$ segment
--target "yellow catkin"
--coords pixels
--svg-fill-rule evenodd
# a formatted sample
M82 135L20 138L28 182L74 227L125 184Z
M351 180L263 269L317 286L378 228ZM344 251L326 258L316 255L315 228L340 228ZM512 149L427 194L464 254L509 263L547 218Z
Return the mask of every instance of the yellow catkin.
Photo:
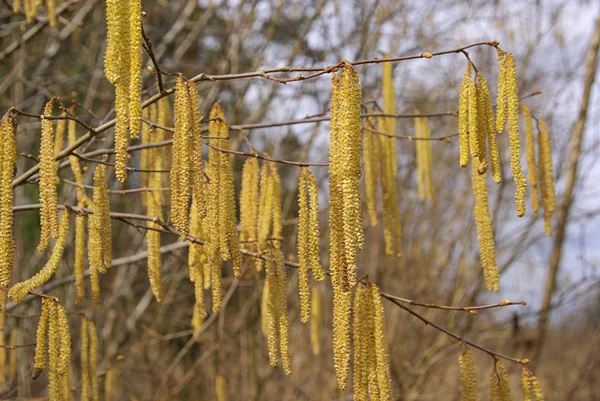
M227 399L227 390L225 378L221 375L217 375L215 381L215 390L216 400L219 401L226 401Z
M60 375L58 370L60 362L60 328L58 310L59 305L55 302L53 302L49 305L48 336L48 394L51 401L60 401Z
M117 390L116 386L117 374L115 367L110 367L106 372L104 383L104 401L115 401L117 398Z
M17 380L17 371L18 365L17 354L17 350L16 348L18 335L19 335L17 327L12 327L10 334L9 344L12 348L9 355L9 363L8 376L9 380Z
M85 221L86 217L82 215L76 215L75 220L75 255L74 266L76 286L76 299L75 303L79 305L84 301L85 295L84 270L85 258ZM83 177L80 165L79 160L76 156L69 156L69 160L72 172L76 183L82 185L83 183ZM76 128L78 123L69 119L67 127L68 135L68 144L71 145L76 142L77 138ZM83 208L87 202L87 196L83 187L77 187L77 206Z
M393 76L392 63L388 62L382 64L382 81L383 103L383 112L392 115L396 114L396 109L395 90ZM394 161L393 166L393 176L397 176L397 169L396 158L397 154L395 137L384 137L383 145L385 146L388 153L389 153L390 159ZM385 127L384 132L394 135L396 134L396 119L393 117L384 117ZM387 58L388 54L383 56Z
M50 237L56 235L58 231L58 215L57 208L58 198L56 185L57 169L54 152L55 144L53 121L43 117L52 115L52 110L55 99L53 97L46 105L42 117L42 130L39 161L40 169L39 189L40 197L40 221L41 227L40 242L38 246L39 251L45 250L49 244Z
M202 118L199 107L197 88L193 82L188 82L188 88L190 100L191 116L191 134L192 132L191 145L192 173L193 197L197 198L198 208L197 212L203 219L206 215L206 198L204 178L204 169L202 157L202 131L201 126Z
M383 207L384 238L385 250L386 255L394 255L398 257L402 257L402 231L399 214L398 205L399 205L396 186L396 180L393 174L393 167L396 163L382 146L382 154L380 158L380 167ZM384 142L384 136L380 134L380 140ZM382 121L380 118L380 125Z
M50 312L50 304L52 300L45 298L42 301L41 313L36 332L36 342L35 355L32 374L32 378L35 379L43 372L46 366L46 358L47 336Z
M286 273L283 254L279 248L274 250L275 265L277 278L277 290L276 297L278 316L279 344L283 370L288 375L292 375L291 362L289 352L289 329L287 303L287 284Z
M34 0L24 0L24 12L26 17L27 23L32 23L35 19L37 12L37 8L34 3Z
M22 0L13 0L12 5L12 9L14 14L17 14L21 12L22 2Z
M261 332L265 337L269 338L269 328L270 328L269 324L270 320L271 312L269 308L270 297L269 288L269 282L268 277L263 284L262 292L261 297Z
M115 100L116 122L114 133L115 151L115 170L117 178L120 182L125 182L127 175L127 166L128 156L127 152L128 140L128 130L130 122L130 104L131 48L131 37L130 32L131 26L130 15L131 6L130 1L107 0L106 10L107 18L107 44L104 63L106 77L115 87ZM140 69L138 74L142 74Z
M543 120L539 120L538 150L539 156L539 179L541 187L542 203L544 210L545 232L549 237L552 233L552 217L556 207L556 203L554 179L552 156L552 152L550 136L547 125Z
M242 171L242 177L240 197L239 203L240 207L240 240L249 251L258 252L258 218L259 196L259 188L260 172L258 159L250 158L245 161ZM257 265L253 258L249 258L248 263L249 271L252 271Z
M12 184L15 168L17 153L15 137L15 120L7 115L2 118L2 125L0 128L0 136L3 145L0 151L1 158L0 161L1 170L0 175L0 286L7 288L10 283L11 272L15 258L15 248L13 226L13 191Z
M374 317L374 332L375 342L376 364L376 369L379 395L379 399L383 401L389 401L393 400L390 369L389 354L385 338L385 330L384 311L379 288L375 285L371 285L371 293L373 301Z
M277 355L277 350L278 326L279 305L277 301L277 277L275 264L272 255L272 249L268 248L266 255L266 261L265 265L266 275L266 283L267 289L263 293L266 297L267 310L266 311L266 321L268 353L271 366L276 366L278 358Z
M516 207L516 214L520 217L524 216L526 209L525 202L525 198L527 187L527 182L521 167L519 124L519 103L516 71L516 67L514 58L511 54L507 54L506 59L506 77L505 81L507 98L507 113L510 149L510 160L511 168L516 185L515 201Z
M367 129L363 131L363 142L362 146L363 152L363 161L365 180L365 191L368 215L370 223L373 227L378 225L378 220L376 208L376 195L378 186L379 166L379 161L381 156L380 145L380 141L374 133ZM369 118L366 122L367 127L374 128L372 121Z
M57 364L57 374L62 375L69 374L70 370L71 352L71 338L66 311L62 305L58 304L56 305L58 318L57 322L58 324L58 333L60 337L60 347L59 356Z
M530 382L533 395L533 401L544 401L544 398L541 386L539 383L538 379L534 376L531 375L529 379Z
M475 362L471 351L468 349L463 353L461 354L459 360L461 380L461 401L477 401L477 389L475 367Z
M459 153L460 151L459 162L461 167L466 167L469 159L469 87L471 80L471 65L469 61L462 80L459 97Z
M487 139L490 155L490 160L492 168L493 179L496 184L502 182L501 175L500 155L498 149L494 118L494 117L488 83L479 71L477 75L480 91L480 99L482 112L485 120L484 125L487 132Z
M55 142L54 153L56 154L63 150L67 123L67 119L59 119L56 124L55 137ZM61 112L61 117L65 117L67 115L64 111L62 114Z
M55 28L57 27L56 6L56 1L58 0L46 0L47 11L49 23L50 27Z
M347 65L343 71L340 86L340 108L341 112L339 119L341 149L340 157L333 162L339 164L341 175L341 190L343 197L343 220L344 250L347 266L347 285L351 287L356 286L357 276L357 253L363 246L363 233L359 181L362 173L360 156L361 152L361 119L360 115L361 95L361 90L357 73L352 67Z
M354 304L353 335L354 354L353 375L353 381L354 399L358 401L369 401L369 380L373 381L371 388L378 388L377 371L377 358L375 350L375 314L371 292L368 288L361 286L357 286L355 293Z
M321 297L320 291L315 287L313 287L311 297L311 321L310 336L312 351L313 355L316 356L320 354L320 331L322 322L321 321L322 314Z
M88 401L89 399L90 376L89 375L89 345L88 322L87 318L84 317L81 322L80 341L80 352L81 374L81 401Z
M428 119L419 117L415 119L415 134L416 138L424 138L421 140L416 140L416 155L418 175L418 181L419 193L422 200L427 199L433 201L434 199L434 193L432 175L432 167L431 144L430 138L431 138Z
M477 107L477 126L478 124L477 132L478 136L477 143L479 147L478 152L478 161L479 159L478 172L483 175L487 170L488 166L487 151L487 137L488 139L487 130L488 122L486 110L486 96L482 89L481 83L484 78L478 71L476 85Z
M218 149L229 150L229 130L224 119L224 113L218 101L211 109L210 116L209 130L210 142L207 175L209 179L208 192L207 215L208 219L207 223L209 232L216 234L210 236L207 244L209 259L213 265L213 278L220 277L221 265L219 261L219 257L224 260L232 259L234 273L237 277L241 277L241 254L239 250L239 237L236 229L237 221L235 214L235 204L231 155ZM213 311L216 305L219 310L220 300L217 305L213 300ZM214 283L213 279L213 298L216 298Z
M69 226L69 213L65 210L62 215L60 223L58 236L50 257L47 263L40 271L30 278L22 282L16 284L9 290L8 295L13 301L16 304L21 303L27 296L29 292L39 287L47 282L52 276L56 270L61 259L65 247Z
M502 362L498 360L496 363L496 368L494 373L498 379L499 397L498 401L512 401L512 398L510 390L510 385L508 379L508 375L504 366Z
M188 256L188 260L190 280L194 283L195 293L195 302L192 320L192 325L195 330L199 330L206 317L206 311L204 307L203 293L205 280L210 280L210 277L204 277L204 265L208 263L207 257L204 246L196 243L190 243ZM196 238L205 238L203 227L203 220L197 211L198 205L196 194L194 194L191 207L190 226L190 234Z
M188 87L182 76L178 76L176 83L175 99L173 147L172 165L170 174L171 192L171 219L175 228L179 231L181 240L185 240L189 233L189 222L190 176L190 140L191 116L190 101Z
M491 291L499 291L499 275L496 261L495 246L491 218L489 213L486 174L480 176L477 166L473 162L472 171L472 180L473 192L475 200L474 211L476 225L480 250L480 257L483 269L487 289Z
M129 112L130 134L132 139L138 138L142 123L141 118L142 109L141 102L142 80L142 9L141 0L129 0L129 22L130 68L129 91Z
M530 110L524 103L520 105L525 124L525 144L526 158L528 173L528 179L531 190L532 209L535 214L539 211L539 190L537 180L535 145L533 126L533 119Z
M481 149L480 142L481 137L480 132L479 116L480 112L478 105L477 86L475 82L470 82L468 88L468 97L469 115L468 113L469 121L468 125L469 147L472 161L474 159L481 160L479 154Z
M97 369L97 355L98 339L96 329L94 323L90 320L88 320L88 326L87 324L89 339L89 368L90 386L92 394L92 401L99 401L99 391Z
M99 273L104 273L112 265L112 234L110 216L110 206L107 186L106 169L105 165L99 163L94 172L94 190L92 208L93 214L89 215L88 220L89 241L88 246L88 255L90 268L96 269Z
M264 250L267 244L267 240L271 234L272 230L273 208L272 209L273 193L274 188L271 184L272 179L271 176L271 169L268 164L264 164L261 169L260 180L260 190L258 216L258 247L260 251Z
M61 401L72 401L73 397L73 393L71 385L71 381L70 372L69 372L60 377L60 385Z
M101 296L100 289L99 274L98 270L94 268L90 268L90 278L91 294L92 302L96 305L101 305Z
M507 115L507 53L499 48L497 50L499 71L498 76L498 83L496 109L496 131L500 134L504 132L506 123Z
M320 238L319 215L318 187L314 175L309 170L307 175L308 181L308 187L309 217L308 225L309 261L310 267L314 277L317 281L322 281L325 277L325 273L320 262Z
M310 286L308 274L309 264L309 232L308 221L309 217L307 187L307 179L308 169L303 169L300 176L299 186L298 207L299 211L298 220L297 248L298 250L298 279L300 302L300 318L302 323L306 323L310 317Z

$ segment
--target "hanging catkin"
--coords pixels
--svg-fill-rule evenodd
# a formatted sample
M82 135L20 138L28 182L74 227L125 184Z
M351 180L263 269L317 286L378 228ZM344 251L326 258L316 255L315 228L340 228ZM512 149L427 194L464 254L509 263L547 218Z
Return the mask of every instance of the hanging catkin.
M468 163L469 157L469 88L471 80L471 63L468 61L461 85L459 97L459 150L460 154L459 159L459 163L461 167L466 167Z
M141 120L142 108L141 103L142 81L142 7L141 0L130 0L128 9L129 13L129 38L130 54L129 105L129 114L130 134L132 139L138 138L142 123Z
M484 137L481 130L486 128L481 123L482 119L481 118L482 111L479 107L478 94L478 87L476 82L470 82L468 89L468 104L469 108L468 117L469 148L470 150L471 160L478 159L477 167L481 174L485 173L487 167L487 161L484 149L485 149L485 144L482 145L481 141Z
M60 339L58 360L57 363L57 373L62 376L70 374L71 350L71 338L66 311L63 306L57 303L56 308L57 315L58 333Z
M526 210L525 199L527 183L521 167L520 156L520 141L518 116L519 112L519 103L515 59L511 54L498 49L498 56L500 68L497 107L496 128L499 133L504 131L505 120L508 120L508 125L510 149L510 160L511 168L516 185L515 201L516 203L516 212L519 217L523 216Z
M399 203L397 193L396 180L393 171L396 162L381 144L382 154L380 158L380 168L382 192L383 208L384 237L385 251L386 255L394 255L398 257L402 257L402 231L398 207ZM382 119L379 119L379 127L381 131ZM383 135L379 135L381 141L385 140Z
M245 248L252 252L258 252L258 218L259 196L259 188L260 172L258 159L254 158L248 158L244 163L242 170L241 190L239 203L240 211L240 242L243 243ZM249 258L248 263L249 271L252 271L258 265L254 258Z
M60 353L60 344L58 314L58 305L54 302L49 303L48 344L48 393L50 401L60 401L60 382L58 369Z
M46 0L46 4L48 17L49 24L51 28L56 28L57 26L56 8L56 4L57 0Z
M368 215L371 226L378 226L378 221L376 207L376 197L378 185L379 169L379 162L381 157L380 140L370 129L375 129L371 119L367 119L366 124L367 129L363 129L362 143L363 155L363 166L365 178L365 191ZM367 112L372 113L372 109Z
M90 385L92 393L92 401L99 401L99 391L97 369L97 355L98 339L96 329L94 324L91 320L87 320L87 325L89 340L89 369Z
M549 237L552 233L552 218L556 205L552 155L552 151L549 132L546 123L542 120L538 120L539 128L538 142L539 164L539 179L541 187L542 203L544 210L545 232Z
M47 282L55 272L62 257L67 237L69 226L69 213L66 209L62 215L59 227L58 235L50 257L45 266L37 273L32 277L22 282L17 283L9 290L8 295L13 301L16 304L21 303L27 296L29 292L39 287Z
M1 169L0 176L0 285L5 288L9 286L10 282L11 272L14 262L15 256L15 248L13 228L13 192L12 183L15 170L15 166L17 155L16 142L15 138L16 122L13 118L9 116L10 111L2 119L2 125L0 128L0 137L2 141L1 157L0 162Z
M174 125L172 165L170 174L171 194L171 219L175 228L179 231L181 240L185 240L189 233L189 220L190 180L190 140L191 118L190 98L187 84L182 76L178 76L176 83L175 95L174 120Z
M419 193L421 200L426 199L432 201L434 200L434 193L432 175L432 163L430 133L428 118L417 117L415 120L416 154L418 177L418 183Z
M311 322L310 335L312 350L313 355L316 356L320 354L320 334L322 310L321 294L317 287L312 287L311 304Z
M204 179L204 169L202 157L202 133L201 126L202 118L199 107L197 88L193 82L188 82L189 101L191 112L191 135L192 133L191 144L192 175L193 195L197 201L197 211L203 219L206 215L206 197Z
M479 174L478 169L472 159L472 183L475 202L474 211L476 225L480 250L480 257L483 269L487 289L491 291L499 291L499 275L496 262L495 247L491 218L489 214L486 175Z
M341 246L338 254L332 253L330 260L340 264L343 285L345 290L356 285L357 269L357 254L363 245L363 234L359 185L359 181L362 173L360 156L361 152L360 106L361 102L361 91L357 72L349 65L345 65L340 81L335 74L332 81L330 156L330 214L331 240L340 243L336 246Z
M525 124L525 146L528 175L528 179L531 190L532 209L535 214L539 211L539 190L537 180L536 162L534 133L533 130L533 119L530 110L524 103L520 105Z
M479 87L479 101L478 106L481 110L482 124L484 128L481 130L487 132L487 141L489 148L494 183L501 183L501 174L500 157L497 142L494 118L488 84L483 75L479 72L477 72L477 79ZM481 143L485 143L485 138L483 138ZM484 154L486 150L484 144L483 150Z
M385 114L396 115L396 107L395 90L393 77L392 62L386 62L382 64L382 81L383 103L383 111ZM393 137L382 136L382 147L385 147L386 151L389 155L390 160L393 160L393 176L397 176L397 165L395 161L397 156L396 141ZM384 124L384 132L394 135L396 134L396 117L388 116L383 118ZM386 53L383 57L387 58L389 57Z
M353 369L353 381L354 399L358 401L369 401L369 388L374 389L378 389L377 371L377 360L375 350L375 312L371 292L368 288L361 286L357 286L355 291L354 306L353 333L354 358ZM374 399L379 399L379 392L375 392L378 394L372 394Z
M195 330L199 330L206 317L206 312L204 306L203 294L204 288L204 280L210 280L210 277L204 277L204 265L208 263L205 246L192 242L189 247L188 260L189 272L190 280L194 283L195 293L195 302L192 320L192 325ZM205 239L204 222L197 210L198 204L195 193L193 196L190 215L190 235L195 238Z
M461 401L477 401L477 389L475 367L475 362L471 350L468 349L460 355L459 360L461 380Z
M89 345L88 322L88 318L83 317L81 322L80 337L80 353L81 375L81 401L88 401L89 399L90 376L89 375Z
M320 262L320 238L319 215L318 187L314 175L309 171L307 175L308 181L308 188L309 206L308 204L309 214L308 225L309 261L310 267L314 277L317 281L322 281L325 277L325 273Z
M374 327L377 379L378 385L379 399L385 401L392 401L393 397L392 392L391 377L390 370L389 353L385 338L385 330L384 311L379 288L375 285L371 285L370 289L373 300L374 316Z
M88 256L90 268L95 270L100 273L105 273L112 263L112 235L110 215L110 206L107 186L106 167L104 164L98 164L94 172L94 189L92 207L93 214L88 217Z
M299 182L298 209L299 209L298 220L297 246L298 252L298 279L300 302L300 314L301 322L305 323L309 320L310 314L310 286L308 274L309 264L309 244L308 239L309 235L308 218L309 220L308 200L306 182L308 170L304 168L301 173Z
M43 117L48 117L52 115L52 110L55 98L52 98L46 105L42 117L42 130L39 161L40 169L39 189L40 197L40 222L41 226L40 241L38 248L39 251L43 251L48 247L51 236L55 237L58 231L58 215L57 208L58 198L56 185L57 169L54 152L55 144L53 121Z
M36 344L34 361L32 374L32 378L35 379L43 372L46 366L47 331L49 322L50 308L51 299L45 298L42 299L40 320L39 320L36 333Z

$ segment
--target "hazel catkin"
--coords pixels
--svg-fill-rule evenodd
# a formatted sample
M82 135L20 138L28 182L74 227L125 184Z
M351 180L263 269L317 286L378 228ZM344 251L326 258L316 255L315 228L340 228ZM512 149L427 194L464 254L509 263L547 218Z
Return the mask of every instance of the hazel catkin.
M376 199L379 177L379 158L381 157L380 142L376 135L367 128L363 132L362 138L363 142L362 146L363 152L363 163L366 201L367 203L367 208L370 224L373 227L378 225L378 220L376 206ZM367 119L366 126L372 129L374 128L371 119Z
M47 334L50 312L50 302L54 302L46 297L42 301L41 313L36 332L36 344L34 361L32 375L32 379L36 379L44 370L46 366L46 356Z
M0 136L3 145L0 151L0 164L1 168L0 177L0 285L5 288L9 286L10 282L11 272L15 258L15 248L13 226L13 189L12 184L15 168L17 153L15 135L16 121L10 116L8 112L2 119L0 130Z
M492 109L491 98L487 82L481 73L479 71L477 75L480 91L479 90L482 115L484 122L485 130L487 133L487 139L490 155L490 161L492 168L493 179L495 183L501 183L501 173L500 156L498 148L493 111Z
M103 164L99 164L94 171L94 190L92 208L93 214L88 216L88 255L90 268L94 269L100 273L105 273L112 263L112 235L110 215L110 206L107 187L106 166Z
M554 179L552 156L552 150L550 140L550 136L547 125L542 119L538 121L539 127L538 144L539 162L538 166L539 172L539 180L541 187L542 203L544 210L545 233L549 236L552 234L552 217L556 207L556 201Z
M47 263L40 271L30 278L22 282L17 283L10 288L8 295L16 305L20 303L28 296L29 292L39 287L48 281L55 272L62 257L67 237L69 226L69 213L66 209L62 215L59 228L58 236L50 257Z
M141 103L142 81L142 7L141 0L130 0L128 9L129 15L129 26L130 66L129 93L129 113L130 135L132 139L138 138L142 123L141 119L142 109Z
M475 362L471 350L468 349L460 355L459 360L461 380L461 401L477 401L477 389L475 369Z
M459 97L459 143L460 160L459 163L461 167L466 167L469 159L469 87L471 80L471 63L468 61L461 85Z
M89 389L90 385L89 364L90 363L89 356L89 342L88 323L88 319L84 317L81 322L80 339L80 353L81 375L81 401L89 401Z
M56 98L52 98L46 105L42 117L42 133L41 137L39 162L40 168L39 191L40 195L40 223L41 227L40 240L38 247L39 252L45 250L49 244L50 238L55 236L58 231L58 213L57 209L58 199L56 184L57 170L54 151L55 147L55 141L53 123L52 119L44 118L52 115L52 108Z

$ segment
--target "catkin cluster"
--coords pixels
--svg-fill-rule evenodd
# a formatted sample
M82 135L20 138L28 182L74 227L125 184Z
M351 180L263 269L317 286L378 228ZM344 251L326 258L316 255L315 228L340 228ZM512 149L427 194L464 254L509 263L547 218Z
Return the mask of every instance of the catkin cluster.
M459 359L461 382L461 401L477 401L477 389L474 357L470 349L468 349L460 355Z
M107 185L106 168L105 164L99 164L95 169L93 178L94 186L93 200L91 206L93 213L88 218L88 255L90 270L90 277L92 284L92 298L95 304L100 304L99 286L98 281L100 273L105 273L112 263L112 235L109 197Z
M99 401L99 392L97 368L97 357L98 339L96 329L94 323L83 316L81 324L80 343L81 372L82 376L81 381L81 401L88 401L90 390L92 395L92 401Z
M2 119L0 130L0 138L2 141L2 147L0 150L0 164L1 168L0 173L0 286L5 288L9 286L10 282L11 272L15 259L15 248L13 228L13 192L12 183L14 174L17 155L15 134L16 132L16 121L10 116L10 110Z
M54 97L46 104L42 117L42 131L40 145L39 165L40 167L39 192L40 206L40 223L41 227L40 240L38 247L38 251L43 251L48 247L51 237L55 237L58 232L58 212L57 206L58 200L57 187L57 166L54 153L55 145L55 137L53 123L52 119L44 118L52 115L52 110L55 99Z
M472 159L477 161L477 169L479 174L485 174L490 163L492 168L493 179L497 183L501 183L501 172L500 159L496 136L496 132L489 88L485 79L481 72L476 72L475 80L471 82L471 65L469 61L463 80L459 97L459 123L460 167L467 167L470 153ZM490 155L489 162L487 156L488 146Z
M45 266L37 273L33 276L25 281L14 284L9 290L8 295L13 301L16 304L21 303L27 296L29 292L44 284L49 280L56 270L61 259L65 247L69 226L69 212L65 210L61 218L57 239L49 259Z
M283 369L287 375L291 375L291 363L289 353L289 345L288 341L289 331L286 290L287 288L287 282L284 263L284 256L280 249L272 244L269 244L266 250L265 257L266 282L267 290L266 309L262 311L265 316L265 323L267 335L269 361L272 366L276 366L278 359L278 347L281 358Z
M42 301L42 311L36 334L36 346L32 376L35 380L48 367L49 388L48 393L50 401L62 401L66 395L64 385L62 387L63 377L70 375L71 343L71 339L66 312L64 308L57 302L53 299L45 298Z
M434 193L432 177L432 162L430 134L429 123L428 118L417 117L415 121L416 152L417 180L419 195L421 200L434 200Z
M490 381L490 401L512 401L512 395L511 397L510 387L506 370L502 362L498 360L495 365L495 369L491 372Z
M312 271L314 276L318 281L322 281L326 277L319 259L319 242L320 238L318 208L318 190L315 178L313 174L307 169L303 168L300 176L298 205L299 207L298 230L297 241L299 269L298 268L299 280L300 306L301 310L300 314L302 323L306 323L309 320L311 312L310 296L310 285L308 273L309 267Z
M207 223L207 229L210 235L207 239L207 245L208 259L216 265L212 268L214 276L220 278L220 259L225 261L231 259L236 277L240 277L242 260L240 251L238 234L236 229L237 221L235 211L234 187L231 155L226 153L229 149L229 130L224 118L224 113L219 102L211 108L209 130L210 141L208 167L206 172L208 179L208 188L206 208ZM215 281L213 279L213 309L215 313L220 310L220 293L214 285Z
M541 386L537 378L531 374L529 370L524 368L522 372L522 377L523 401L544 401L544 398Z
M115 165L116 174L119 181L124 182L127 176L127 163L128 129L132 138L137 138L141 127L141 118L142 112L141 101L142 79L142 15L141 0L106 0L107 26L107 43L104 62L105 77L115 86L115 108L116 112L115 143L116 160Z
M379 400L392 400L391 379L389 367L389 354L385 340L384 313L378 286L370 285L364 286L357 286L355 294L354 307L353 337L354 347L354 364L353 379L354 399L358 401Z
M520 159L520 140L518 114L519 114L519 103L515 60L513 55L498 48L499 77L498 75L498 91L496 115L496 129L498 133L503 133L508 119L508 125L510 149L510 160L511 168L515 181L517 187L515 197L517 216L522 217L525 213L525 198L527 186L527 181L522 171Z

